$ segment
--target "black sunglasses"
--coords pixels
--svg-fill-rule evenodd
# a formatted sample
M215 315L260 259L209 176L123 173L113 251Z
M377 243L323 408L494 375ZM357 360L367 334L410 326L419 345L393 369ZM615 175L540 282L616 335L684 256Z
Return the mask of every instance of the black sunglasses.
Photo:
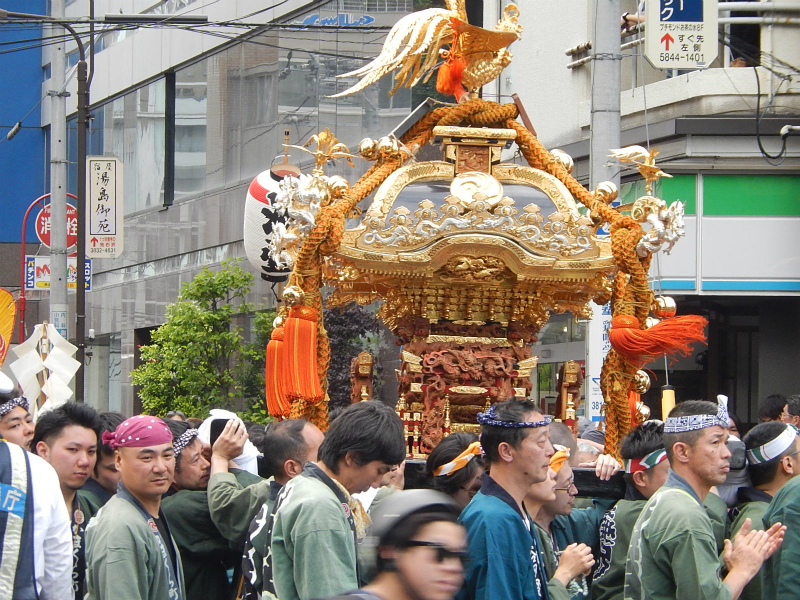
M417 541L414 540L407 542L406 547L429 547L436 550L435 561L441 564L444 560L454 558L459 560L464 566L468 560L468 553L465 551L454 551L439 543L427 541Z

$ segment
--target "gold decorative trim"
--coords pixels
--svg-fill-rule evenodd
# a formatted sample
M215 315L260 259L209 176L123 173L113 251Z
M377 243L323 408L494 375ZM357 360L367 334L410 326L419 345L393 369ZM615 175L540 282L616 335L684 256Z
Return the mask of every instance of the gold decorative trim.
M426 339L426 343L445 343L468 344L474 343L487 344L492 344L498 347L512 347L512 342L504 338L476 337L449 336L445 335L429 335Z
M465 432L470 433L477 435L481 434L481 429L480 425L476 424L458 423L451 423L450 429L451 433Z
M412 392L422 392L422 384L417 382L413 382L411 383L410 384L409 391Z
M488 388L476 386L455 386L447 388L449 393L462 394L472 395L481 394L485 394L489 392Z
M414 354L404 350L401 353L402 359L406 362L411 364L420 365L422 362L422 358Z
M526 398L528 393L526 389L524 388L513 388L514 392L514 396L518 398Z
M529 369L537 366L539 360L539 356L532 356L532 357L518 361L518 365L519 369Z
M444 138L445 143L467 143L471 144L480 143L484 143L488 140L516 140L516 130L501 128L477 128L453 126L436 126L433 130L434 136ZM452 142L450 138L460 138L459 142Z

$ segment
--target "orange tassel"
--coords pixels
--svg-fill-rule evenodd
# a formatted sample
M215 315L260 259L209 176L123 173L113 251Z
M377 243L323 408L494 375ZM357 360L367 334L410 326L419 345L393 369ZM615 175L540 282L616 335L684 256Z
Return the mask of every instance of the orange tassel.
M463 74L466 64L465 59L461 56L455 56L451 55L439 68L437 74L436 87L437 91L443 94L456 96L457 100L466 91L462 84Z
M457 102L466 91L462 84L463 78L463 73L466 66L466 62L463 56L460 52L460 27L461 22L459 19L451 18L451 23L455 34L447 58L438 70L437 75L436 87L437 91L443 94L456 96Z
M302 304L291 308L285 324L284 349L286 357L284 364L283 381L288 398L293 401L300 400L315 402L321 401L324 395L321 386L317 366L317 333L318 311Z
M631 423L635 424L637 421L637 404L641 399L641 394L633 390L628 391L628 399L629 407L631 418Z
M643 364L655 357L665 354L680 354L687 357L691 352L691 343L696 342L706 342L704 329L708 321L701 316L689 315L666 319L646 330L639 329L639 320L631 315L619 315L612 318L609 337L612 347L625 358Z
M266 348L265 383L265 390L268 413L274 417L280 419L286 418L289 414L291 405L287 397L284 385L283 374L285 370L284 327L277 327L272 330L271 339Z

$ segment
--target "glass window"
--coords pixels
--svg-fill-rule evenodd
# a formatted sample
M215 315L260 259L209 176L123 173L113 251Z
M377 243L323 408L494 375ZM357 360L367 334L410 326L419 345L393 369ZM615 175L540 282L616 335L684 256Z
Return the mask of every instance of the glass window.
M330 2L298 18L298 22L323 25L312 29L283 29L263 32L176 72L175 201L201 192L242 184L270 167L272 159L282 153L284 131L288 130L291 144L302 145L313 135L327 127L354 152L363 137L379 137L390 131L411 111L411 95L408 89L399 90L390 99L386 95L392 84L391 76L358 94L336 99L328 97L354 84L356 80L336 78L341 74L361 67L380 51L385 34L338 29L341 7L338 2ZM407 12L407 0L396 0L367 3L362 0L352 0L349 4L348 23L368 23L372 25L392 25ZM344 175L353 182L368 166L361 161L355 171L342 160L327 168L326 173ZM292 161L307 172L313 164L313 157L301 151L292 151Z

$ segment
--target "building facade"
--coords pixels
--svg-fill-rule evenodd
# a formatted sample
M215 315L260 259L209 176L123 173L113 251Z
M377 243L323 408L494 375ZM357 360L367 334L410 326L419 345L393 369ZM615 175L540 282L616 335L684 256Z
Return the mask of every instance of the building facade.
M620 61L621 146L636 144L659 149L658 164L674 177L662 180L658 195L669 202L680 200L686 203L686 234L669 255L657 254L650 269L652 289L676 297L680 313L700 313L709 319L707 348L698 346L694 355L669 366L669 383L675 385L678 398L714 398L720 393L729 395L732 409L746 422L757 422L757 404L770 393L800 393L800 374L795 366L800 358L797 321L800 300L800 135L780 136L781 127L800 124L800 12L796 3L772 2L765 11L752 12L757 2L725 12L725 2L720 2L719 58L703 70L668 72L654 69L643 55L643 34L635 30L622 36L623 52L616 59ZM521 11L525 37L511 48L517 57L486 96L519 93L543 142L549 148L561 148L574 158L578 179L589 187L591 118L605 87L593 78L598 59L584 44L597 41L598 13L615 3L590 0L573 3L569 11L556 2ZM554 327L563 336L542 348L552 356L539 362L546 376L564 360L583 360L583 326L567 338L564 324ZM644 194L642 182L635 170L621 164L620 200L623 205ZM647 366L654 373L653 389L644 397L657 416L659 389L667 380L663 361ZM646 28L646 8L631 0L616 3L620 15L644 10ZM485 2L485 23L496 21L500 4ZM543 397L552 392L540 381Z
M335 77L360 66L377 54L390 26L416 8L411 0L291 0L268 7L252 0L204 3L194 0L95 0L94 14L207 15L207 25L99 25L94 33L89 154L118 156L124 168L124 250L118 258L93 260L92 288L87 297L87 328L93 329L92 358L86 369L86 399L99 408L131 413L139 408L128 375L136 365L138 345L149 341L149 331L163 322L165 307L176 299L180 285L204 267L244 255L242 227L246 187L281 151L285 129L295 145L327 126L353 150L361 138L384 135L411 112L418 99L405 89L389 98L389 79L356 95L334 100L327 97L354 82ZM636 31L623 38L620 88L622 143L658 146L660 163L674 178L664 179L659 194L665 199L686 201L686 236L669 256L659 255L651 269L653 288L676 297L681 312L696 312L709 317L709 346L668 368L680 397L710 397L726 392L743 420L754 422L757 402L772 392L800 392L798 329L800 306L800 138L789 136L781 157L780 127L800 124L800 39L796 13L782 11L786 24L770 23L771 10L755 25L758 35L744 53L753 67L735 68L743 46L731 43L737 23L720 26L720 58L703 71L668 73L655 70L644 60ZM507 103L512 92L520 95L542 140L549 149L560 147L575 158L577 177L588 187L591 120L597 90L590 50L568 56L564 51L596 39L598 0L582 0L565 9L562 3L522 5L523 38L510 47L516 58L497 81L484 88L484 97ZM554 394L556 369L565 360L586 358L587 325L559 314L540 332L540 366L535 388L542 402ZM75 81L68 86L70 191L75 190ZM642 193L634 171L622 170L621 199L627 203ZM257 277L249 301L264 307L274 303L272 287ZM483 23L488 27L498 20L506 1L483 0ZM85 2L67 2L67 18L77 20L87 15ZM354 169L340 165L331 170L353 181L364 171L363 162ZM655 394L667 376L662 365L650 365L658 378L648 400L655 407ZM620 12L637 12L634 0L621 0ZM294 153L293 162L307 169L312 160ZM44 102L40 122L46 132L50 117ZM47 73L50 48L45 46L40 67ZM68 45L68 67L78 59L74 45ZM471 19L479 3L468 3Z

